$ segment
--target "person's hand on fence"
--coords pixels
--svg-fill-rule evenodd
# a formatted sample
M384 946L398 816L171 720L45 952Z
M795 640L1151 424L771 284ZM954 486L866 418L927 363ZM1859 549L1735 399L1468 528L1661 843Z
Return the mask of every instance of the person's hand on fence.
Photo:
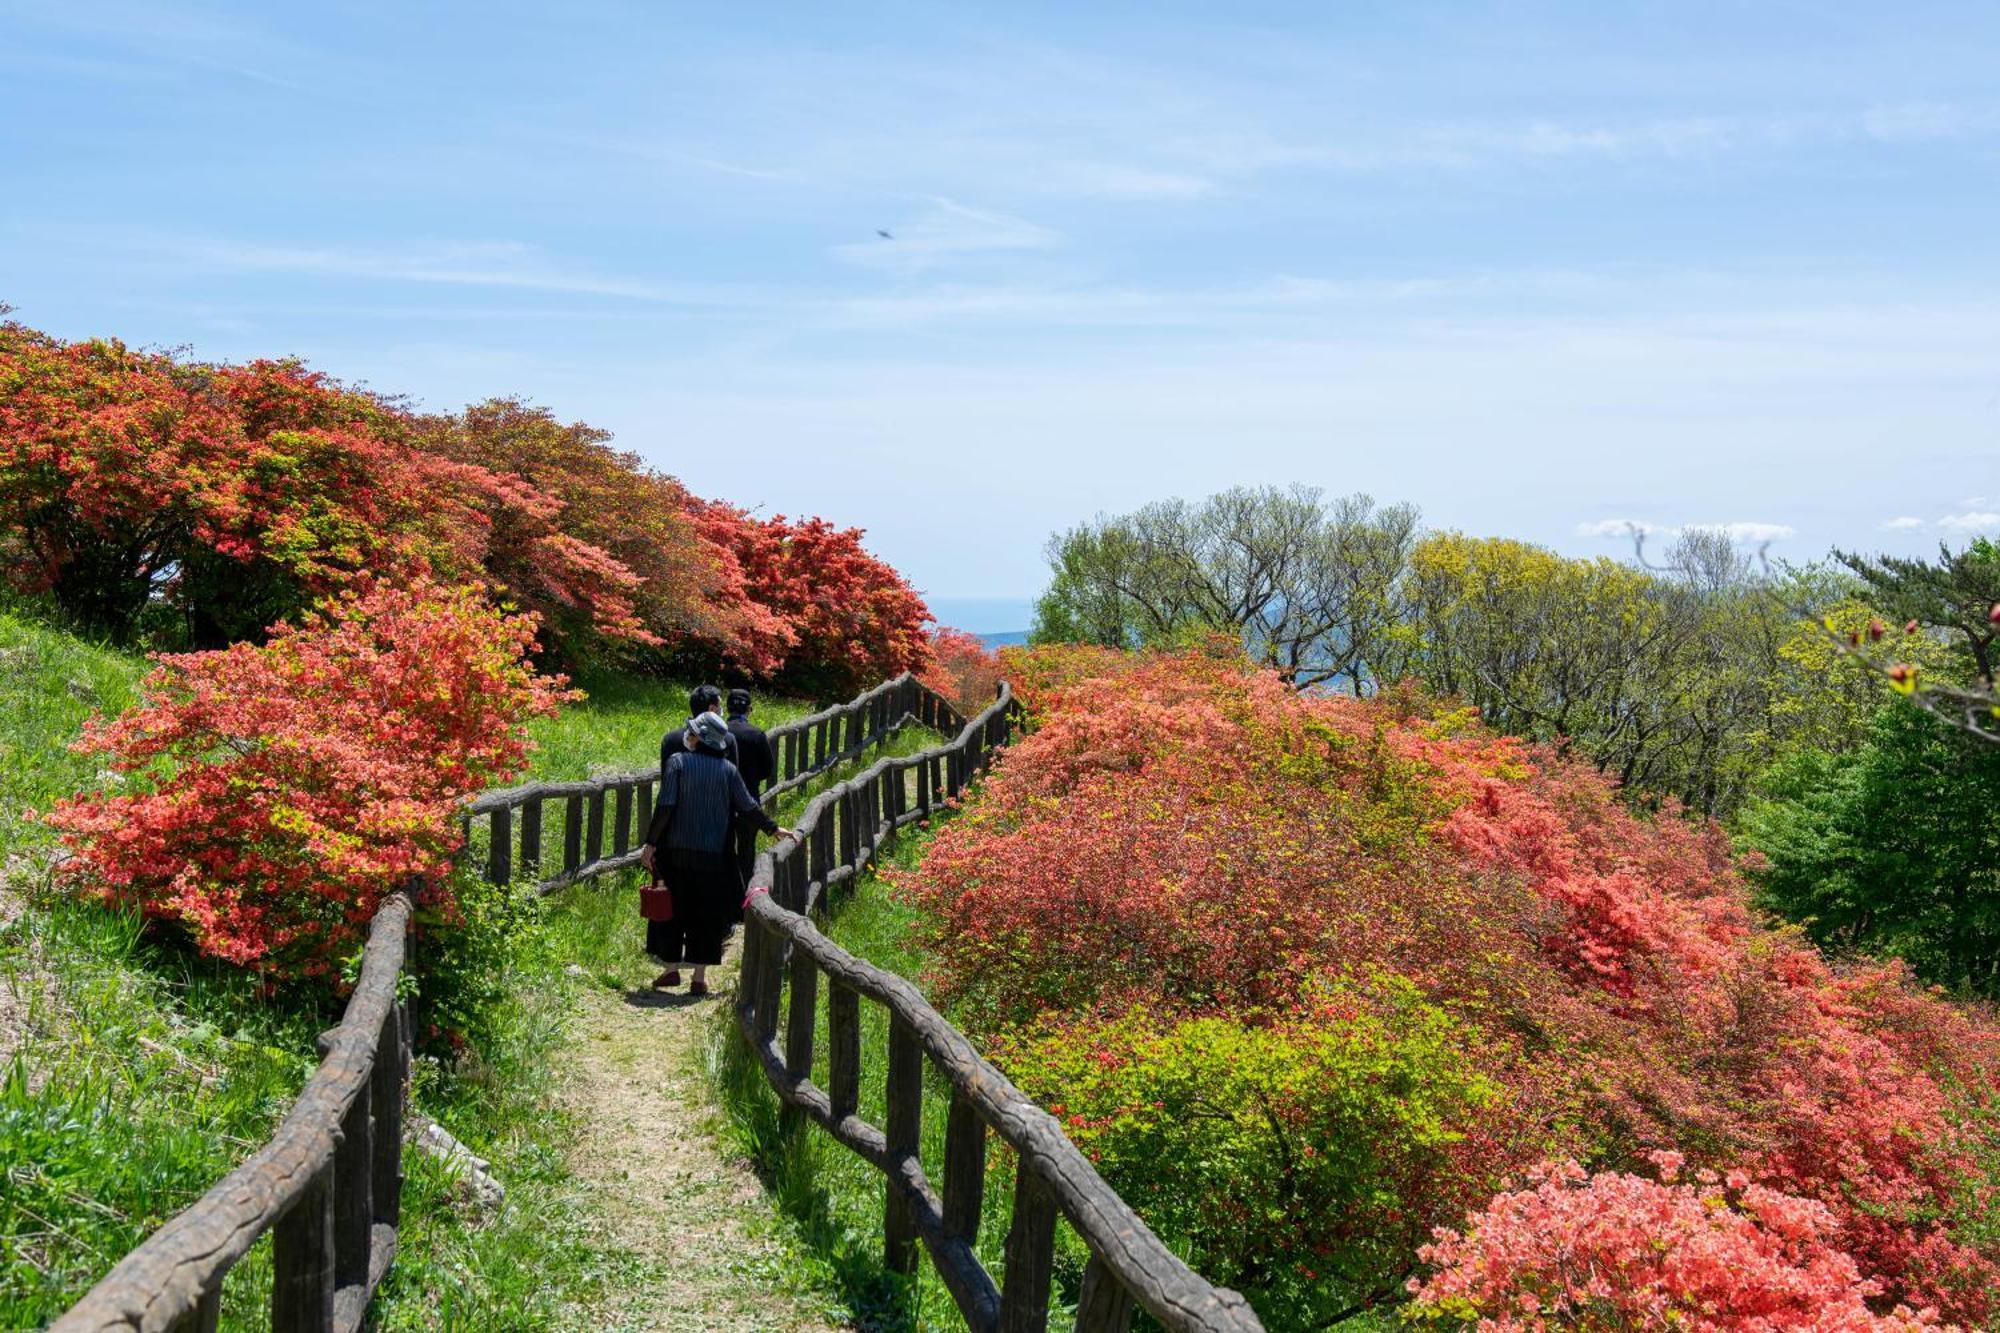
M639 859L641 864L646 870L651 871L655 869L655 848L649 843L641 846Z
M802 836L796 828L779 828L775 836L780 839L788 839L794 841L800 841Z

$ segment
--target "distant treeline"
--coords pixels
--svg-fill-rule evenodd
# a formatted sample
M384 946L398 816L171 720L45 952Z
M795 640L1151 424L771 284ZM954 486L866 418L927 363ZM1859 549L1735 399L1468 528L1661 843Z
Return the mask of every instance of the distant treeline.
M1422 531L1415 508L1297 488L1234 489L1198 502L1168 500L1056 534L1047 548L1054 580L1038 604L1034 641L1168 647L1220 631L1240 636L1248 653L1301 686L1360 692L1405 679L1476 705L1490 726L1565 746L1637 791L1676 798L1698 812L1727 816L1745 801L1756 777L1781 756L1802 748L1834 754L1861 744L1884 695L1881 679L1843 653L1836 635L1861 635L1877 617L1892 617L1896 653L1931 676L1968 678L1988 672L1988 607L2000 593L2000 561L1984 542L1930 565L1835 552L1826 563L1768 568L1721 533L1690 529L1652 559L1569 558L1521 541Z

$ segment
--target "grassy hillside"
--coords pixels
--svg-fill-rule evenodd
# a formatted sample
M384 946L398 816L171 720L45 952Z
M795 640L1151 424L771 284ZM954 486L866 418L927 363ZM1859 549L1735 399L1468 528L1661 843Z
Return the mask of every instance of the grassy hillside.
M0 613L0 844L8 871L0 893L0 1179L0 1328L35 1327L61 1311L127 1249L207 1188L268 1135L313 1067L313 1035L336 1018L338 1001L320 992L263 993L253 978L150 937L136 915L62 900L46 891L50 836L27 812L113 779L96 758L69 749L92 713L126 708L148 665L142 655L103 648L15 614ZM502 961L504 999L488 1017L482 1049L453 1061L419 1060L415 1103L488 1158L509 1189L508 1208L493 1218L472 1209L453 1180L413 1155L398 1264L375 1309L380 1328L586 1326L599 1293L632 1279L632 1258L598 1253L593 1218L560 1164L565 1125L554 1096L550 1053L563 1039L578 980L566 968L630 952L624 912L529 910L516 921ZM663 729L686 715L686 685L606 676L588 681L591 697L536 725L535 773L556 778L653 762ZM225 1292L225 1327L262 1326L268 1281L267 1243L238 1267ZM760 721L798 714L803 705L760 706Z

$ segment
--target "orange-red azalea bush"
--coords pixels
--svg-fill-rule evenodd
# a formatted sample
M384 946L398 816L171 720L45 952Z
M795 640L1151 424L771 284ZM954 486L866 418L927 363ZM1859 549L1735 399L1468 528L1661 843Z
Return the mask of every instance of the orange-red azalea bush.
M741 570L748 599L771 612L783 626L783 680L788 687L820 698L844 698L886 678L925 668L931 662L925 627L931 616L920 596L894 569L862 548L860 528L839 528L818 517L794 521L780 515L763 521L724 503L708 502L699 507L704 531L731 552Z
M1834 1246L1839 1223L1827 1206L1751 1183L1740 1171L1726 1178L1704 1168L1693 1182L1679 1183L1680 1154L1654 1152L1660 1182L1618 1172L1588 1173L1574 1161L1539 1166L1529 1171L1525 1188L1497 1196L1471 1220L1466 1234L1446 1230L1420 1253L1438 1271L1425 1282L1410 1280L1417 1315L1528 1333L1571 1328L1697 1328L1759 1333L1779 1329L1835 1333L1917 1333L1938 1328L1934 1315L1900 1306L1880 1315L1869 1304L1882 1285L1861 1276L1852 1257Z
M552 711L563 696L560 680L536 674L526 659L535 632L531 619L494 611L477 589L374 584L341 595L295 625L279 626L267 643L160 658L139 707L90 729L78 747L107 754L123 780L112 792L67 800L48 816L73 852L59 872L76 886L183 926L203 952L278 976L327 976L358 944L382 896L413 876L425 880L448 913L445 872L461 838L453 814L462 798L516 775L526 758L525 720Z
M1004 674L998 656L976 635L950 627L938 627L928 636L932 662L922 673L921 679L941 695L950 700L969 718L993 703Z
M610 447L604 433L505 398L452 415L418 416L394 401L343 386L293 360L212 366L104 341L64 342L12 323L0 323L0 582L50 599L71 618L123 641L141 635L207 648L254 637L363 577L481 582L496 598L540 617L542 655L573 664L614 656L705 671L720 668L842 697L884 677L928 665L925 604L894 570L862 549L860 532L816 520L764 520L689 495L677 481Z
M1593 1170L1626 1171L1660 1150L1826 1210L1823 1244L1849 1258L1881 1314L1900 1304L1969 1325L2000 1315L2000 1240L1984 1221L1997 1201L1983 1109L2000 1090L2000 1031L1985 1017L1918 990L1893 966L1835 971L1794 932L1770 930L1753 916L1719 831L1675 815L1636 817L1596 771L1484 729L1471 714L1393 690L1370 700L1295 695L1272 675L1203 654L1131 659L1101 650L1003 650L1010 679L1025 690L1039 726L1010 749L963 816L941 831L898 889L915 907L936 993L968 1026L1005 1045L1055 1022L1085 1051L1103 1048L1119 1015L1138 1010L1282 1030L1310 1012L1327 985L1374 973L1398 975L1452 1022L1462 1056L1500 1092L1477 1115L1447 1126L1471 1145L1450 1187L1395 1192L1402 1225L1459 1226L1467 1208L1539 1162L1578 1160ZM1284 1311L1389 1300L1382 1287L1347 1282L1296 1304L1272 1276L1243 1280L1272 1323L1291 1327ZM1243 1272L1242 1231L1210 1224L1184 1236L1198 1257ZM1310 1192L1280 1181L1274 1206L1301 1237L1339 1224L1315 1212ZM1102 1139L1127 1132L1115 1118L1092 1147L1139 1174L1148 1157ZM1055 1057L1043 1051L1019 1067L1029 1081ZM1396 1284L1422 1270L1412 1247ZM1269 1133L1296 1134L1281 1116Z

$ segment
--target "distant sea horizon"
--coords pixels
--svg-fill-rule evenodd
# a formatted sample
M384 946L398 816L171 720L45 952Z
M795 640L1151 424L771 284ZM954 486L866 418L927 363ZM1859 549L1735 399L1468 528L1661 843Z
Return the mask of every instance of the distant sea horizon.
M1023 597L938 597L927 597L928 605L939 624L962 630L980 637L988 647L1025 643L1033 620L1034 599Z

